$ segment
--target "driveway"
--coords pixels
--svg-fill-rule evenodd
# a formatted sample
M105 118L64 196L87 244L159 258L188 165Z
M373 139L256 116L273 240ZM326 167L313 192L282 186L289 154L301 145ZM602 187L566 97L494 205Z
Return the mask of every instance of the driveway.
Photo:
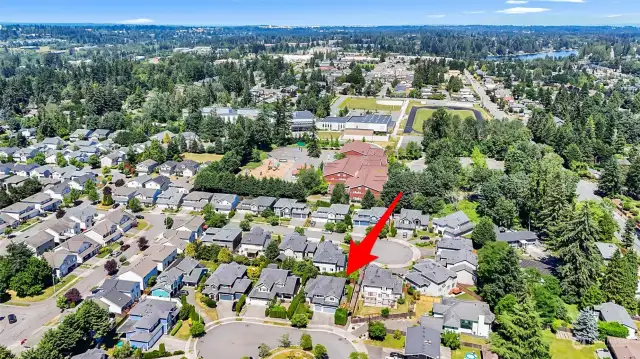
M278 340L283 334L287 333L292 344L297 345L304 330L292 328L239 322L232 322L214 328L208 331L204 337L198 340L196 353L204 359L236 359L248 356L258 359L258 347L262 342L272 348L279 347ZM323 344L327 349L329 359L343 359L348 358L349 354L355 351L354 346L347 340L333 333L314 331L308 331L312 338L313 344Z
M375 262L386 265L403 265L412 261L412 251L410 248L399 243L386 240L377 240L371 253L379 257Z
M232 309L232 302L230 301L218 301L217 304L217 310L219 318L224 318L235 317L236 315L234 311Z

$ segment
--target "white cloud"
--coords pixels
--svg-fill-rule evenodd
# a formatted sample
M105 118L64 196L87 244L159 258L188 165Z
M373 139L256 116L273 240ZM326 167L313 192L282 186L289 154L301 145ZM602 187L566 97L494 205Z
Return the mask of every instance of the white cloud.
M529 2L528 0L507 0L506 3L507 4L525 4Z
M605 17L610 18L615 18L624 16L624 14L613 14L609 15L605 16Z
M557 2L574 3L585 3L585 0L538 0L540 1L553 2Z
M443 14L432 14L434 15L429 15L426 17L431 18L443 18L446 16Z
M483 10L478 10L480 11L466 11L462 13L464 14L483 14L487 12Z
M549 11L550 9L546 8L542 8L520 7L513 7L515 8L510 8L502 10L497 11L498 13L511 14L520 14L539 13Z
M148 18L140 18L136 19L130 19L121 21L122 24L149 24L153 23L153 20Z

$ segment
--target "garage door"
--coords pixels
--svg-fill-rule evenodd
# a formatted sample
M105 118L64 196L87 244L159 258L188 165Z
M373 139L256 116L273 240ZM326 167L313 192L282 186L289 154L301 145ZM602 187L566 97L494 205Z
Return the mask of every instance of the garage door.
M219 300L233 301L232 300L234 299L232 294L220 294L219 296Z
M336 310L336 308L332 307L324 307L323 310L323 312L328 313L334 314Z

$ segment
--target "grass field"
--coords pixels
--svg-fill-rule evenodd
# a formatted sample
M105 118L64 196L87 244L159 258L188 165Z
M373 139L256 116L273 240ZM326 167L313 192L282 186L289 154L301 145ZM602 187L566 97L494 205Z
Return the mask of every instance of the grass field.
M197 162L202 163L210 161L215 162L213 161L218 161L224 156L217 154L211 154L205 153L201 154L193 153L186 153L182 155L185 160L192 160Z
M138 219L137 221L138 225L136 228L140 231L144 230L148 230L152 227L146 220Z
M550 345L550 353L552 358L575 359L591 359L595 357L594 354L597 349L607 348L603 342L598 342L592 345L583 345L569 340L559 339L552 333L548 330L543 332L543 337Z
M318 131L317 134L318 138L323 139L336 139L340 138L341 134L341 132L333 131Z
M39 295L28 297L18 297L15 292L11 291L7 291L11 296L11 300L5 304L13 304L24 303L22 304L37 302L42 301L52 296L53 294L54 287L51 286L43 290L44 291ZM75 275L69 274L60 281L56 283L55 288L57 294L64 293L63 288L68 285L76 281L79 278Z
M413 125L414 130L422 132L423 123L430 118L436 110L434 109L419 109L416 114L416 116ZM470 116L475 118L474 113L470 110L446 110L451 114L460 116L461 118L465 118Z
M477 301L477 299L466 293L463 293L455 297L456 299L468 301Z
M314 359L313 355L300 349L290 349L288 350L284 349L268 357L270 359L287 359L291 358L300 359Z
M471 352L475 353L477 358L481 358L481 355L480 350L471 348L469 347L461 346L460 349L452 351L451 359L464 359L466 355L466 354Z
M187 341L191 336L190 332L191 324L191 320L189 319L184 321L183 321L182 325L178 331L174 334L174 337Z
M394 338L393 334L387 334L383 341L373 340L364 340L364 343L368 345L383 347L388 348L399 349L403 349L405 341L405 336L403 336L399 339Z
M365 306L363 300L359 300L356 311L356 316L378 315L382 314L381 313L381 307L375 307ZM390 314L403 313L408 313L408 304L405 300L405 304L400 304L394 309L390 308L389 311Z
M377 110L375 111L400 111L401 106L380 105L376 103L376 98L355 98L349 97L340 104L338 108L342 108L346 107L350 109Z

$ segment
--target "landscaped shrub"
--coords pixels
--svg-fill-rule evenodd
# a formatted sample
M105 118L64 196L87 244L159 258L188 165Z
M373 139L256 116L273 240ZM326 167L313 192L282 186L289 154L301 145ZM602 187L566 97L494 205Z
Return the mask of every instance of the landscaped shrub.
M600 321L598 324L599 336L602 341L608 336L616 337L621 338L625 338L629 335L627 328L621 324L616 322L604 322Z
M385 318L387 318L389 315L389 308L382 308L381 311L381 316Z
M269 313L269 317L273 318L286 319L287 319L287 311L284 307L280 306L274 306L270 308Z
M297 308L300 303L304 301L304 295L301 290L294 298L293 298L288 308L287 315L287 319L291 319L296 312Z
M397 302L397 303L401 305L404 304L405 304L405 299L404 297L400 297Z
M335 313L334 316L334 323L337 325L346 325L348 317L348 312L346 309L342 308L338 308Z
M236 313L239 315L242 309L245 304L246 300L246 296L243 294L236 304L235 309Z
M459 349L461 345L460 341L460 337L459 334L455 332L450 330L446 330L441 336L442 342L443 345L453 350L455 350Z
M183 322L182 320L178 320L176 323L176 324L172 330L171 329L170 335L173 336L178 332L183 324Z
M202 297L201 302L210 308L216 308L217 306L217 302L214 300L210 298L205 296L206 297Z

